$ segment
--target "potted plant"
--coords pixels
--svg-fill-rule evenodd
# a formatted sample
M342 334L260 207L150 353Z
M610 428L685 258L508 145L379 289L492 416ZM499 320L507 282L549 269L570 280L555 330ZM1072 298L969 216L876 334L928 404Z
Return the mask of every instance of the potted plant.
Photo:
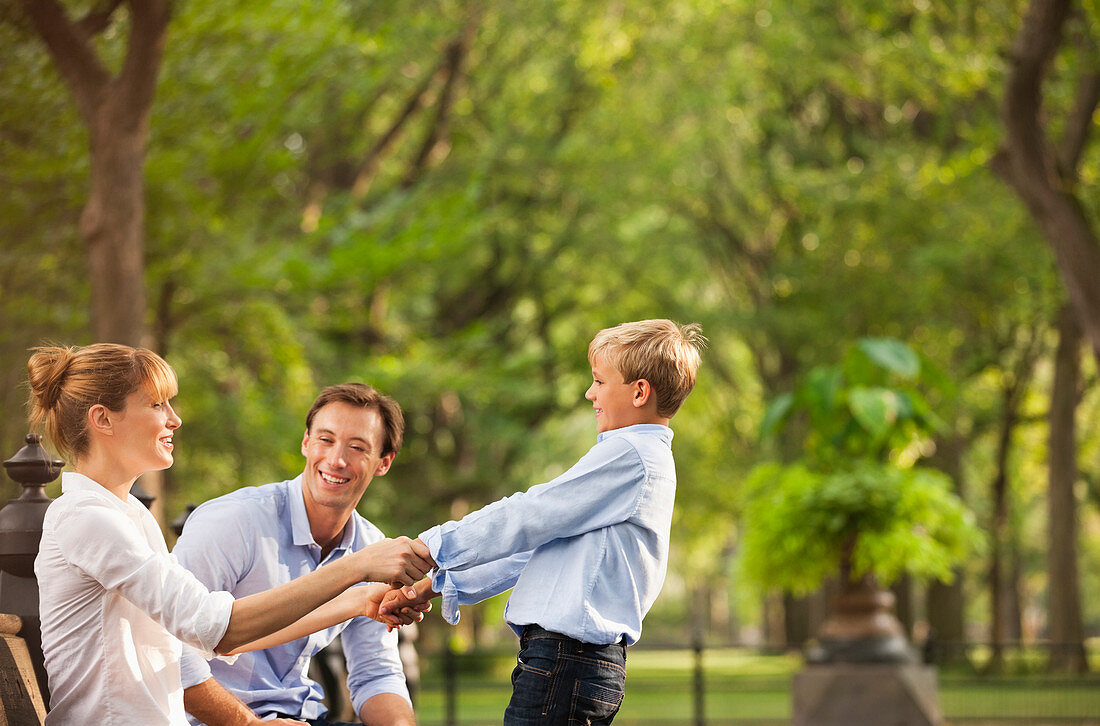
M893 594L884 588L903 574L951 580L954 565L964 560L983 539L971 512L954 493L948 476L918 464L932 450L932 434L942 426L920 391L935 378L934 373L908 345L894 339L861 339L851 346L839 365L814 368L796 390L775 399L767 408L762 429L766 438L786 429L801 446L801 454L789 463L763 463L752 470L745 491L741 562L747 577L758 584L804 594L816 590L832 576L839 577L839 592L829 617L806 654L808 662L904 662L914 660L908 640L893 613Z

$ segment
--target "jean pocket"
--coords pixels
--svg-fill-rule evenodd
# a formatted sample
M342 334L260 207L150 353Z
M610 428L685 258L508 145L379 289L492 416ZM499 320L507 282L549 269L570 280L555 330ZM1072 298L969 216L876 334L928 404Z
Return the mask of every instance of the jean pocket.
M513 692L505 713L505 724L520 726L532 725L542 723L550 708L556 680L552 671L553 661L538 657L525 657L522 653L512 674Z
M613 679L607 686L589 681L579 681L575 683L570 708L570 723L585 724L610 724L620 707L624 696L623 683Z
M540 660L545 661L545 659L525 659L521 657L517 659L517 671L523 671L549 678L551 675L551 671L540 668L537 665Z

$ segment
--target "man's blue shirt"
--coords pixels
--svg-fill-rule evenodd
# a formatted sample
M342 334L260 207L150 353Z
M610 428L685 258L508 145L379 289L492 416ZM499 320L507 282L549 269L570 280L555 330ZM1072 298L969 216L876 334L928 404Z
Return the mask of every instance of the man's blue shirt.
M311 533L299 478L258 487L246 487L200 505L190 516L172 553L211 590L226 590L238 598L278 586L384 538L380 530L355 512L345 526L341 542L322 560L320 550ZM181 666L184 688L194 686L212 676L260 715L278 712L316 719L325 713L322 688L307 676L310 658L340 635L348 666L348 684L356 714L367 699L384 692L409 697L397 649L397 632L388 633L385 625L361 616L310 636L266 649L240 654L232 665L216 659L208 663L195 651L185 648Z
M513 588L503 617L517 633L529 623L593 644L610 644L624 638L631 645L640 637L642 621L660 591L666 574L675 488L675 468L671 450L672 430L663 425L641 424L599 433L596 445L570 469L557 478L491 504L461 519L431 528L420 535L439 567L433 574L433 588L442 595L443 617L453 624L458 620L458 605L473 603Z

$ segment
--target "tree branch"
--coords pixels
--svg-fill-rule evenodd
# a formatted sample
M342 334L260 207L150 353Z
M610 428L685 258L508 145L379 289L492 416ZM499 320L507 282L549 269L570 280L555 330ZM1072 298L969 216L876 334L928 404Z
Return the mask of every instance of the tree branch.
M22 5L36 31L44 42L62 78L72 93L77 107L85 121L91 124L95 109L112 76L79 28L70 21L64 9L57 0L23 0Z
M412 186L425 169L430 158L445 134L457 84L462 75L465 60L473 43L481 15L475 10L465 24L459 36L449 44L445 54L445 62L446 78L438 100L435 114L416 157L410 166L401 185L406 188Z
M152 105L167 37L167 28L171 15L171 5L169 0L125 0L129 5L131 17L131 26L126 57L117 80L122 95L119 121L127 125L135 126L148 121L148 110Z
M1100 101L1100 73L1092 72L1082 76L1079 81L1073 110L1067 121L1066 132L1060 148L1059 161L1064 176L1070 180L1076 180L1078 167L1085 148L1089 140L1093 116Z
M109 25L112 15L124 0L108 0L100 6L91 8L86 15L74 24L86 38L102 33Z
M1042 81L1052 58L1061 42L1063 26L1070 13L1070 0L1033 0L1025 15L1021 29L1014 41L1011 54L1015 61L1008 77L1004 105L1007 138L1007 145L1011 151L1007 159L1016 185L1031 179L1037 184L1048 184L1053 187L1060 186L1049 143L1040 122L1041 94ZM1020 190L1029 204L1034 201L1035 193L1028 185Z
M353 197L360 198L366 195L381 165L383 157L402 132L405 126L415 113L425 104L428 93L436 77L442 73L445 63L445 58L426 76L410 95L401 111L387 129L375 142L368 151L360 171L356 178L352 188Z

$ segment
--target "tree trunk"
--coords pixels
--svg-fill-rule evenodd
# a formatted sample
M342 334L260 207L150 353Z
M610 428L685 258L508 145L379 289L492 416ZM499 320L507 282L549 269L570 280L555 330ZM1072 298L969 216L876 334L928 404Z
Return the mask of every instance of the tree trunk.
M80 233L87 252L91 293L90 325L96 342L114 342L146 347L152 344L145 325L144 234L144 164L153 99L164 50L171 7L169 0L114 0L94 6L83 19L73 21L58 0L23 0L22 6L48 50L88 130L91 164L89 196L80 218ZM125 3L129 11L129 33L125 58L118 73L113 76L92 44L93 36L111 26L113 13ZM162 479L158 472L142 477L143 488L155 498L153 514L163 522Z
M832 581L825 583L816 591L804 597L797 597L788 593L784 595L784 627L786 644L790 647L801 647L816 634L829 615L830 602L837 588Z
M938 581L930 582L926 592L926 609L929 626L928 638L932 641L931 654L940 664L958 661L965 655L964 572L962 568L955 568L952 583L948 584ZM964 498L962 457L965 444L960 437L953 436L938 442L936 453L930 463L951 477L956 495Z
M1008 547L1010 556L1010 566L1009 575L1005 590L1005 635L1007 640L1021 642L1024 638L1023 617L1024 607L1023 559L1020 547L1019 535L1015 528L1011 528L1009 532L1010 542Z
M139 128L119 128L112 102L98 107L91 130L91 191L81 217L81 233L86 247L91 278L91 321L96 342L115 342L135 346L147 345L144 318L146 306L144 279L144 201L143 162L148 132L143 123Z
M895 614L907 638L912 638L916 619L916 614L914 606L914 587L913 578L908 574L904 574L892 585L891 589L895 598Z
M1075 195L1078 165L1088 141L1091 120L1100 96L1100 73L1081 74L1075 107L1062 124L1067 130L1060 149L1056 150L1044 125L1050 113L1043 105L1042 85L1063 38L1064 26L1072 13L1074 3L1070 0L1032 0L1012 47L1002 115L1007 135L1001 150L993 159L993 168L1025 203L1054 252L1056 261L1078 321L1100 361L1100 284L1100 245L1083 206Z
M1049 637L1052 647L1050 668L1057 671L1086 672L1088 668L1084 644L1084 630L1081 611L1077 548L1078 522L1074 489L1078 476L1076 452L1075 418L1080 370L1081 333L1072 309L1066 308L1060 312L1058 323L1059 341L1056 355L1050 413L1048 519L1048 563Z
M926 607L930 629L927 637L931 640L931 652L937 663L943 664L961 661L965 655L965 623L963 615L964 611L963 573L960 568L956 568L954 581L950 585L937 581L931 582L927 590L927 602Z
M1016 402L1016 385L1011 385L1003 391L1003 408L996 460L996 473L992 484L993 518L991 525L991 546L989 566L990 620L989 636L991 651L989 667L992 671L1000 670L1003 664L1003 644L1007 635L1005 567L1004 558L1004 548L1008 535L1008 456L1017 417Z

